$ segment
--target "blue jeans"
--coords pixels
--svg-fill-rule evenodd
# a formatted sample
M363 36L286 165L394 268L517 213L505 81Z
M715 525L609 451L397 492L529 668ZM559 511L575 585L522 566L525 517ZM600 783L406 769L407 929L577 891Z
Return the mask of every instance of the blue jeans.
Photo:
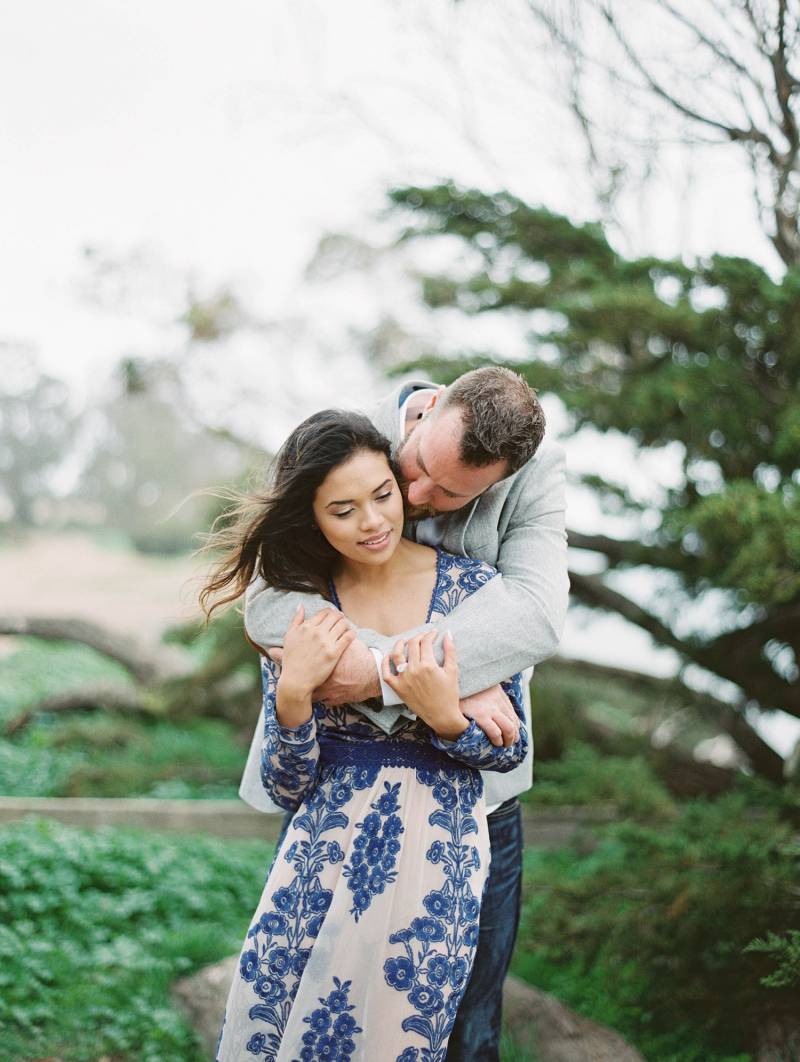
M513 797L488 817L491 852L491 865L481 908L478 945L470 978L456 1016L455 1024L448 1042L446 1062L499 1062L503 984L510 962L518 928L520 915L522 868L522 824L520 803Z
M491 849L491 866L482 901L477 949L471 975L456 1016L456 1020L448 1042L446 1062L499 1062L503 984L510 962L518 928L520 915L522 868L522 824L520 803L515 797L497 808L487 819ZM288 812L285 817L276 852L280 845L294 813Z

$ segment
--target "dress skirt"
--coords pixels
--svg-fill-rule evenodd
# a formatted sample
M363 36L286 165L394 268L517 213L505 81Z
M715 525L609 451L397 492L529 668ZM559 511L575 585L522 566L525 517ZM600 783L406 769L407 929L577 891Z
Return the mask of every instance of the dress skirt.
M328 1059L378 1062L441 1062L446 1056L447 1042L475 957L481 901L490 861L482 778L478 769L459 763L425 742L404 740L352 746L322 743L318 781L296 810L272 866L240 954L238 971L230 987L215 1062L240 1062L254 1058L282 1062Z

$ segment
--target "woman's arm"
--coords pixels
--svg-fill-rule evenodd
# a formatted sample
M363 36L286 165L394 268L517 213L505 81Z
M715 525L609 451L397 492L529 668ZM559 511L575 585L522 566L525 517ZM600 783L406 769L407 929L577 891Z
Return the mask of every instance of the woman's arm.
M510 746L495 746L473 719L466 728L455 740L448 740L435 733L432 736L432 744L456 760L481 770L487 770L505 773L511 770L524 760L528 749L528 737L522 699L521 674L516 674L509 680L503 681L501 685L513 706L519 722L519 738Z
M342 653L356 636L339 611L329 607L305 621L302 606L298 608L286 632L283 668L278 676L276 664L266 656L261 658L264 693L265 734L260 766L262 783L271 799L280 806L292 810L298 806L303 796L316 783L319 753L312 699L313 691L330 673Z
M261 754L260 769L262 784L267 794L274 803L287 810L296 810L305 795L316 783L319 765L319 746L316 733L316 722L312 712L309 718L293 726L286 726L279 721L277 709L279 672L276 664L267 657L261 657L264 718L264 740Z

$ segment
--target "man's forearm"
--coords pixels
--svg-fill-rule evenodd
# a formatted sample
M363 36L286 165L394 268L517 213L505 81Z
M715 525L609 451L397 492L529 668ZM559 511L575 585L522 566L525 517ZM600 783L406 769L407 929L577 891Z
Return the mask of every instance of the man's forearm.
M250 585L245 595L244 622L246 633L249 639L264 650L282 646L286 631L299 603L304 605L306 618L324 608L331 606L331 602L319 595L296 592L282 592L269 588L258 576ZM378 710L362 703L380 694L379 672L376 666L373 684L353 691L349 703L387 733L392 733L409 714L404 704L386 705ZM378 633L367 629L356 629L357 637L368 646L381 637ZM334 670L333 676L343 666L340 662Z
M544 613L538 603L527 598L525 591L496 576L444 618L388 638L377 633L370 637L369 644L387 654L399 638L407 639L426 630L436 629L439 633L433 650L440 665L443 659L441 640L445 631L450 630L453 634L459 669L459 695L464 698L487 689L548 658L556 651L563 628L558 616ZM500 629L492 623L492 613L503 617Z

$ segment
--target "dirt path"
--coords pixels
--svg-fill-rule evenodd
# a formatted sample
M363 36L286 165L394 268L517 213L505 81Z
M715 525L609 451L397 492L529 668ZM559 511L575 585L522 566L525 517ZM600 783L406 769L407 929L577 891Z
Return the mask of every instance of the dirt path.
M156 638L165 627L200 615L196 597L204 567L197 560L146 556L128 550L102 545L87 534L75 532L62 534L35 533L19 543L0 543L0 612L45 616L77 616L99 622L122 632L135 633L144 638Z

